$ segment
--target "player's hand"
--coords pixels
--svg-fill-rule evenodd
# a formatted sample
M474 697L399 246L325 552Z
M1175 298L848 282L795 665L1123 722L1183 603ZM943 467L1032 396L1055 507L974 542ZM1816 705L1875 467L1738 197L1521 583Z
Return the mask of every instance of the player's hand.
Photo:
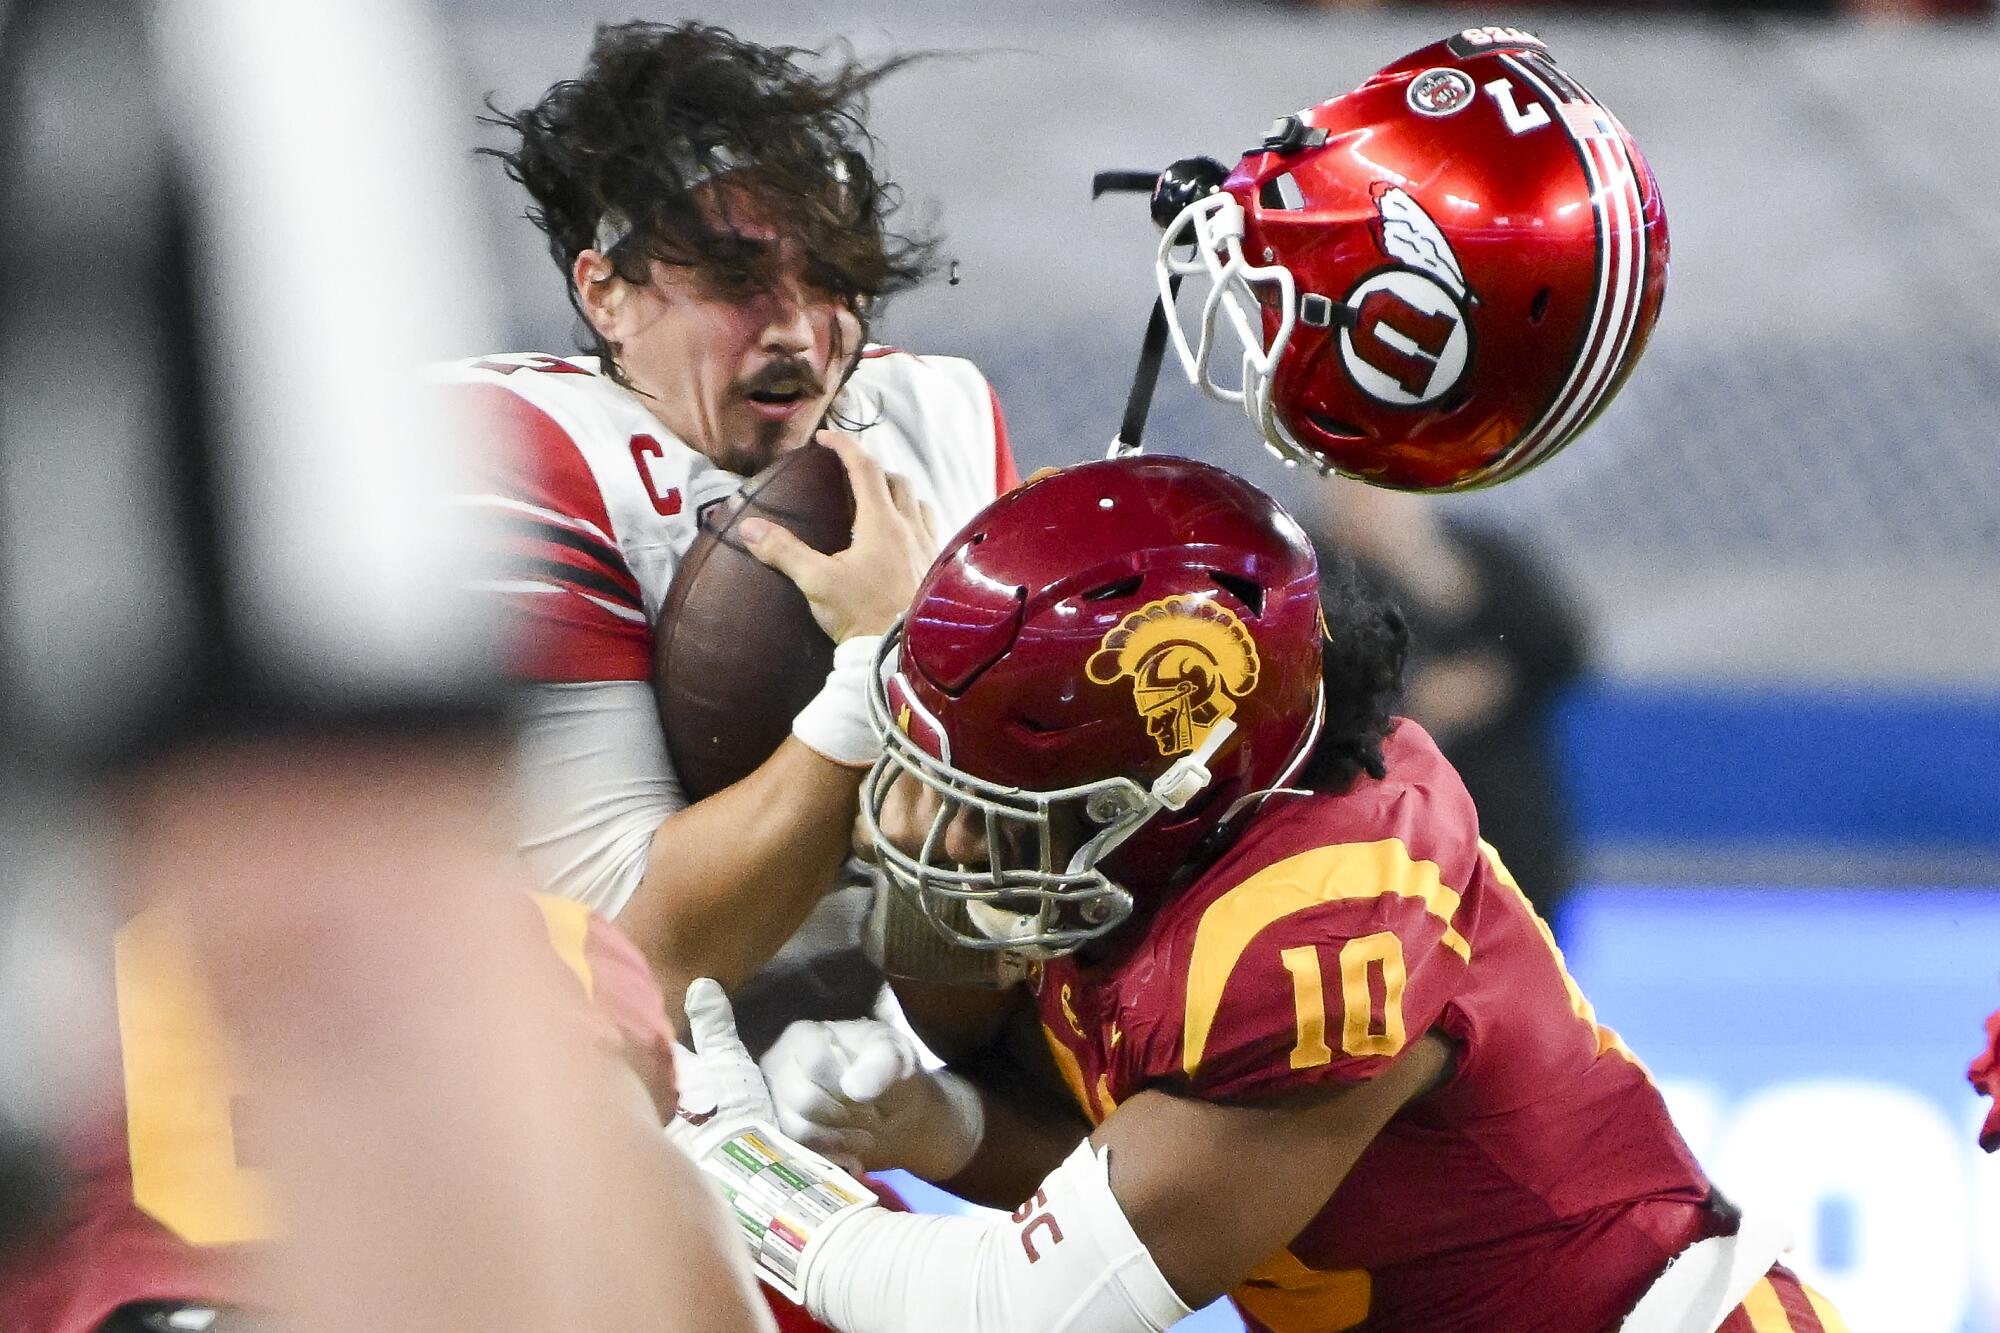
M848 434L822 429L816 438L840 456L855 498L854 538L847 549L831 556L817 552L780 525L758 517L745 518L737 530L756 559L788 576L806 596L815 620L836 644L858 635L883 634L908 606L937 546L934 518L902 477L885 471Z
M793 1023L766 1054L761 1065L775 1102L779 1131L854 1171L901 1167L932 1181L946 1180L963 1169L977 1151L984 1132L984 1113L978 1092L962 1078L945 1070L926 1070L910 1035L885 1022L869 1020Z
M925 843L945 798L938 792L904 771L893 775L875 814L875 837L870 836L866 816L858 812L851 837L852 850L859 859L872 864L881 862L878 840L910 856L918 855ZM989 863L985 823L972 806L959 804L953 809L945 827L941 850L947 860L962 866L981 866Z
M667 1127L669 1136L697 1159L709 1136L749 1122L775 1124L777 1114L764 1079L737 1032L732 1008L719 983L703 977L690 984L684 1004L692 1050L680 1049L677 1061L678 1104L676 1114Z

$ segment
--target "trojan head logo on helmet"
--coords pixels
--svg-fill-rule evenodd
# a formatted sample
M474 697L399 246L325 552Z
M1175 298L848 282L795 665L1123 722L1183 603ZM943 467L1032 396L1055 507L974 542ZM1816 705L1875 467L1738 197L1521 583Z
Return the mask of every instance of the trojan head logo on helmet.
M1192 334L1173 319L1172 340L1191 381L1213 397L1243 404L1268 444L1284 458L1404 490L1455 490L1494 485L1545 461L1578 435L1610 401L1641 355L1662 305L1668 265L1667 218L1651 173L1626 130L1528 34L1512 28L1473 28L1393 63L1349 93L1281 119L1232 170L1199 158L1172 167L1155 190L1155 215L1166 226L1156 269L1163 302L1170 311L1184 279L1207 283Z
M1150 603L1124 618L1085 665L1089 680L1105 686L1131 676L1133 699L1162 755L1179 756L1196 750L1220 722L1235 713L1235 698L1247 695L1257 684L1258 660L1254 642L1239 618L1229 609L1203 597L1175 596Z
M1304 763L1319 729L1322 655L1317 559L1299 526L1257 488L1221 470L1183 458L1136 456L1064 469L1008 493L974 518L928 572L903 622L885 638L870 712L885 753L863 786L863 812L887 878L948 936L969 947L1051 957L1115 928L1145 899L1167 892L1248 795L1281 785ZM882 835L880 819L893 784L915 782L941 800L920 846L897 846ZM958 818L975 822L987 859L962 866L945 856L946 829Z

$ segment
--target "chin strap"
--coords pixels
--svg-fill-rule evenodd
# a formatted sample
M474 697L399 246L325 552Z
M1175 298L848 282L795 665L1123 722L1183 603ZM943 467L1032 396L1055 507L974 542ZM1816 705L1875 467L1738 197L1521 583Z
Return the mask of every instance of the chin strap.
M1212 775L1206 765L1236 729L1233 719L1225 718L1217 723L1197 749L1175 761L1150 787L1150 794L1164 809L1175 811L1182 809L1210 783Z

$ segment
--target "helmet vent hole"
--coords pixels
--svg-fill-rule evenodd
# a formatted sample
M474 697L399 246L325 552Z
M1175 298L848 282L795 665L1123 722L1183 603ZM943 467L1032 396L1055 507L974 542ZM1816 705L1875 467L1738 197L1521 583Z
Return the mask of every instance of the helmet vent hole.
M1209 570L1210 577L1217 585L1232 595L1249 610L1253 618L1261 617L1263 602L1263 587L1253 579L1217 570Z
M1357 440L1366 438L1366 432L1356 424L1340 420L1319 412L1309 411L1305 414L1311 425L1330 436Z
M1533 299L1529 313L1531 322L1538 325L1544 320L1548 310L1553 290L1544 286Z
M1142 576L1135 575L1088 591L1081 595L1086 602L1101 602L1130 596L1138 590L1142 581Z
M1259 203L1265 210L1296 211L1304 208L1303 195L1294 176L1288 171L1265 181L1259 188Z

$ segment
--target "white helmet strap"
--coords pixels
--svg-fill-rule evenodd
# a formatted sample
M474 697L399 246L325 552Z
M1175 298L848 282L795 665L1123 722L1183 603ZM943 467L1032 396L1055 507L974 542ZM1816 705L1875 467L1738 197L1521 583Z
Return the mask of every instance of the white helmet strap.
M1181 810L1210 783L1212 775L1206 764L1235 730L1234 720L1226 718L1218 722L1194 751L1177 759L1150 786L1149 793L1160 806L1171 811Z

